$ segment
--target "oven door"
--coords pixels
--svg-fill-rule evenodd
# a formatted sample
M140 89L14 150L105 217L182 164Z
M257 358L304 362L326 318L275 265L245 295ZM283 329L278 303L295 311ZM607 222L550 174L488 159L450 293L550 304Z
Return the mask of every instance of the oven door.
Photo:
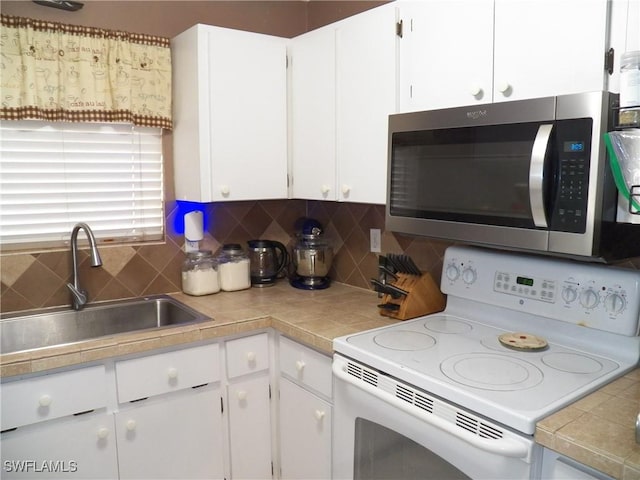
M381 480L392 478L397 480L408 479L533 479L538 472L542 449L529 437L521 436L406 384L336 354L333 365L335 384L334 394L333 479Z

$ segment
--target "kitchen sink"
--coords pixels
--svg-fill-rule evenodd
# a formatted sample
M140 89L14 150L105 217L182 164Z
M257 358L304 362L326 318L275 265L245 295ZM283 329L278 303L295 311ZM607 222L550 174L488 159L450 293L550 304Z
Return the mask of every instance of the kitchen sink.
M18 313L3 315L0 319L0 336L1 342L0 353L8 353L66 344L107 336L149 329L157 329L206 321L210 318L205 316L176 300L166 295L146 297L87 305L84 309L77 311L67 308L49 309L22 314Z

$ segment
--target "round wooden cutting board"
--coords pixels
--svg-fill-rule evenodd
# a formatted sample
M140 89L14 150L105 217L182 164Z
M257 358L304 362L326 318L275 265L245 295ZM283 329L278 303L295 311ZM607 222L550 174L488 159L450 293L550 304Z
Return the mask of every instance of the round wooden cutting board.
M531 334L518 332L508 333L503 334L498 337L500 343L506 347L523 351L533 351L542 350L548 347L547 341L543 338Z

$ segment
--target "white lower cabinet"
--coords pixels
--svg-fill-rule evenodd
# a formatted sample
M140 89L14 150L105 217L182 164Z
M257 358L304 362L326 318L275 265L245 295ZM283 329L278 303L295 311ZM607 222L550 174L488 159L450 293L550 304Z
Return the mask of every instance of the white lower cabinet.
M229 429L230 466L232 479L265 479L272 478L271 419L271 402L269 368L270 363L269 350L269 337L267 333L260 334L239 338L225 342L228 381L227 398Z
M220 349L218 344L208 344L118 361L115 365L118 402L118 410L115 414L120 479L197 479L201 478L224 479L224 455L222 445L222 414L220 404Z
M269 378L267 374L258 377L247 379L229 386L228 394L229 434L230 441L231 479L268 479L272 477L271 426L271 419L269 393Z
M3 432L1 436L2 452L2 472L0 476L4 479L67 479L71 478L86 479L118 479L118 467L113 415L106 413L87 413L47 422L39 423Z
M222 417L220 407L220 387L203 386L195 389L190 388L182 392L163 398L142 400L131 404L115 414L120 479L224 479L224 452L222 442Z
M282 479L331 479L332 404L332 381L331 358L301 344L284 337L279 337L279 366L280 370L279 389L279 424L280 470Z
M280 378L280 448L281 478L294 480L299 479L331 479L331 453L332 409L331 404L285 378Z
M2 478L163 479L326 479L331 477L332 390L331 358L294 341L263 331L242 337L224 338L215 343L193 346L105 361L99 364L20 378L3 379L0 398L2 409ZM272 385L278 383L278 395L272 395ZM280 369L270 369L277 359ZM279 440L279 451L271 440Z
M30 378L7 379L0 387L2 478L67 478L74 477L86 479L117 478L116 441L114 431L113 416L108 413L105 366L99 365L66 371L34 376Z

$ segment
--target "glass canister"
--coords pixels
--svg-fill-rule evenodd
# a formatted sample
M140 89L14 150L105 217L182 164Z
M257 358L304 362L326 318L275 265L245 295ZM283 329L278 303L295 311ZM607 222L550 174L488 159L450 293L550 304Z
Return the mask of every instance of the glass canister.
M182 289L185 294L197 296L212 294L220 291L220 282L217 262L210 250L201 250L188 253L182 267Z
M250 259L239 244L226 244L222 246L222 251L218 257L220 280L220 286L223 291L235 291L251 288L250 271Z
M629 51L622 54L620 66L620 108L640 107L640 50L636 51Z

